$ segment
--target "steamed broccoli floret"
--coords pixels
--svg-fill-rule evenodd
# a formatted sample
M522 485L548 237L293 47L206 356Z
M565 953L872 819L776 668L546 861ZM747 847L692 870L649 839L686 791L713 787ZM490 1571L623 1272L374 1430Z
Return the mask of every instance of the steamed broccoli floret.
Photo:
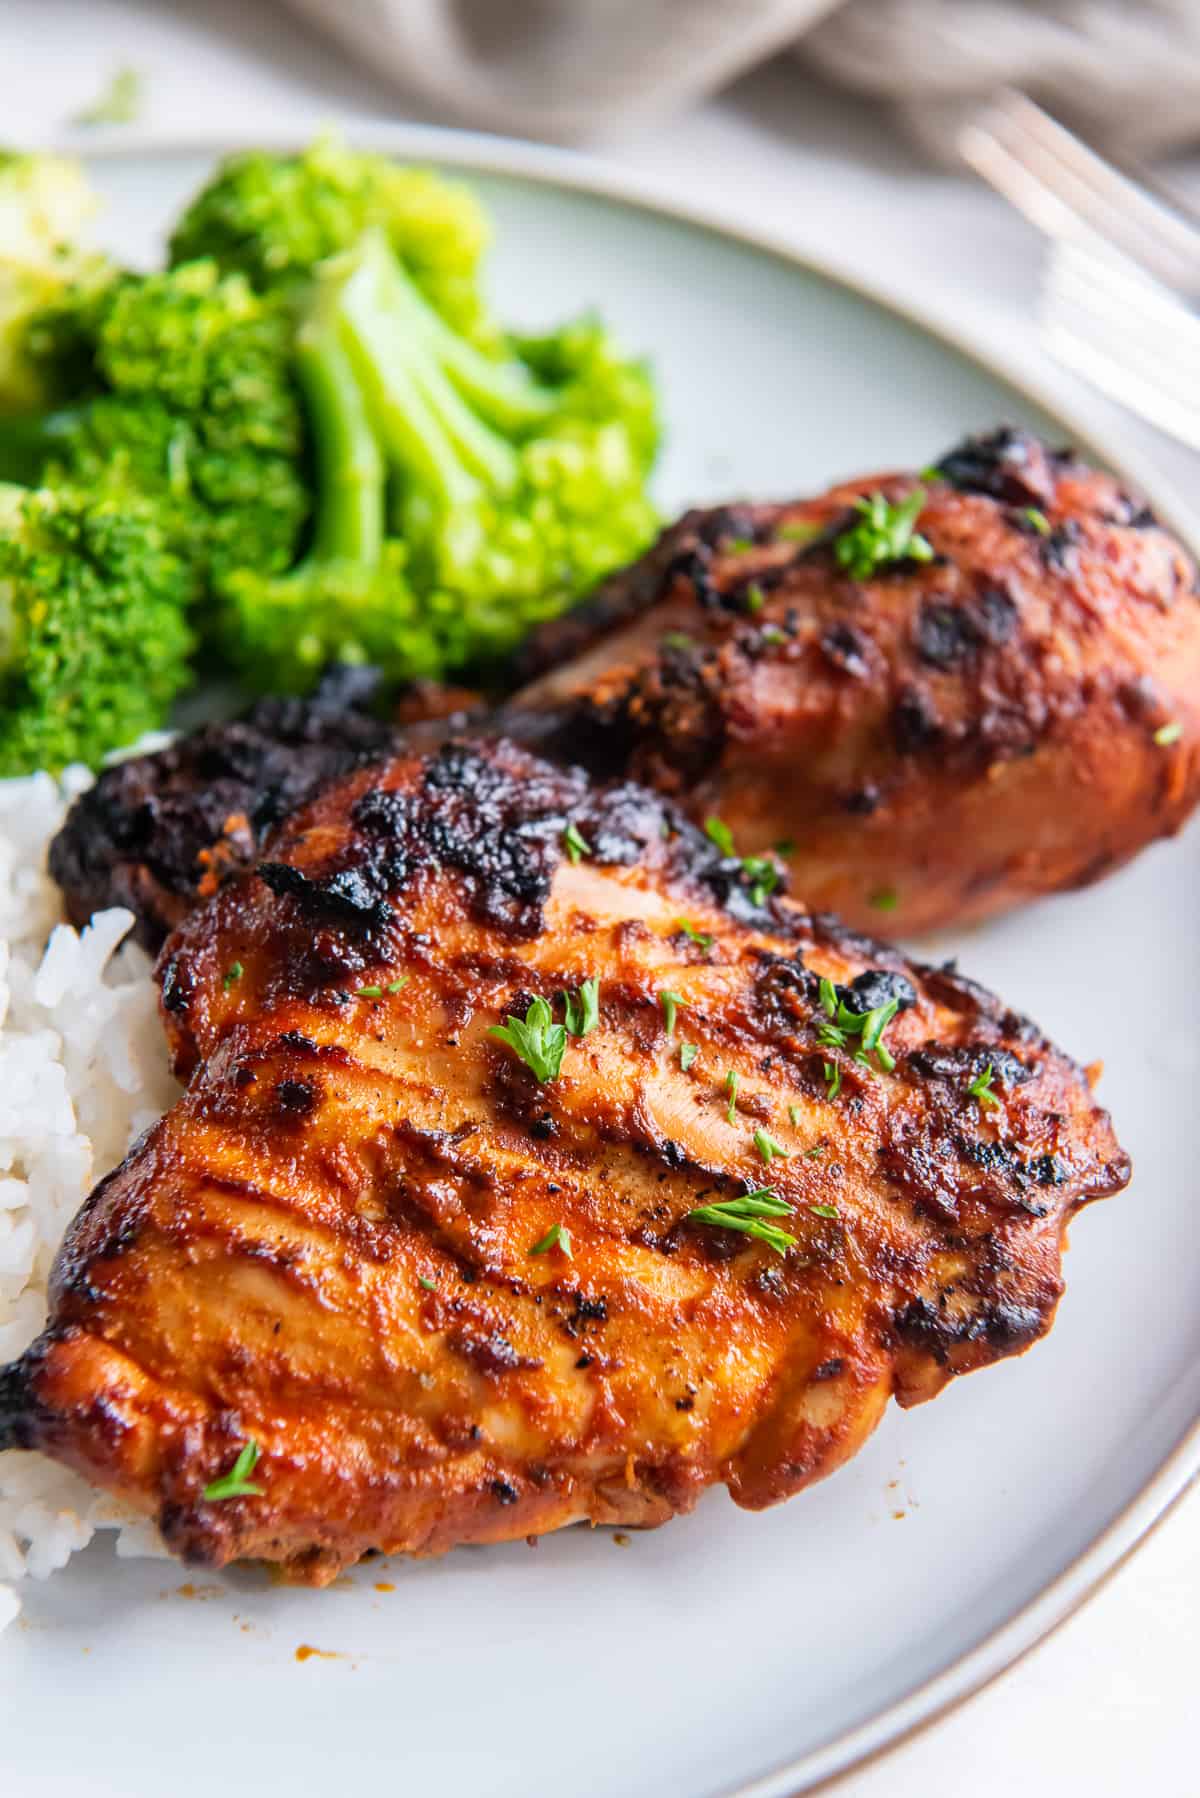
M44 323L72 290L88 293L108 279L107 259L79 242L98 205L78 163L52 155L0 151L0 413L28 411L51 403L59 389L57 370L71 340L64 318L61 339L45 337L41 343L31 340L30 332Z
M321 319L313 318L298 333L295 361L312 419L318 495L313 543L305 560L289 574L274 577L250 568L227 579L217 630L219 644L250 685L264 689L305 690L328 662L368 662L402 673L438 673L436 648L421 618L421 608L406 579L404 546L385 537L386 468L349 360Z
M303 464L304 420L292 370L293 324L280 306L255 294L243 276L221 276L213 262L202 262L143 277L123 276L91 299L85 325L90 336L84 396L69 407L35 420L0 421L0 476L100 490L129 491L156 502L172 545L190 562L198 592L244 561L271 571L286 568L293 559L309 508L308 484Z
M0 778L79 761L96 764L109 750L162 723L173 696L186 684L191 637L183 616L189 579L183 563L169 551L153 509L122 499L100 499L75 493L0 486Z
M645 369L620 358L597 322L578 323L502 357L487 354L452 329L428 303L378 230L370 230L354 251L323 266L306 339L311 432L322 457L326 443L344 444L355 388L361 410L352 433L360 466L370 466L369 440L377 439L388 474L388 541L360 553L338 526L341 508L323 479L318 546L327 533L334 555L317 554L293 582L271 584L246 573L227 583L223 640L233 660L277 668L284 617L304 617L304 660L313 674L331 655L370 657L399 679L496 659L515 645L534 622L556 613L613 567L642 550L657 523L644 489L657 438L653 392ZM371 476L371 505L381 482Z
M381 155L351 151L334 137L325 136L297 155L251 152L229 157L180 218L168 244L171 264L212 256L224 270L240 270L259 291L280 291L306 302L309 278L319 262L352 247L369 226L380 227L432 305L459 332L483 343L495 334L479 288L479 266L491 236L483 207L466 187L425 170L400 166Z

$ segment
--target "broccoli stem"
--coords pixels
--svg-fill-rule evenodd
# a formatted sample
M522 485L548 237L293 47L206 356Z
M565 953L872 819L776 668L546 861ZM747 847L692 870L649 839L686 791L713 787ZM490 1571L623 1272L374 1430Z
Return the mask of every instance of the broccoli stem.
M383 545L386 470L351 361L333 333L315 323L299 331L295 351L297 376L307 403L315 448L318 503L310 560L324 563L346 559L369 567L378 564Z
M325 314L334 318L385 450L396 470L427 490L444 512L470 507L488 490L505 496L516 486L519 468L517 452L483 414L529 424L545 417L554 400L533 383L519 384L513 368L491 363L451 333L425 305L381 233L369 231L350 260L329 267L326 278L331 285L324 298Z

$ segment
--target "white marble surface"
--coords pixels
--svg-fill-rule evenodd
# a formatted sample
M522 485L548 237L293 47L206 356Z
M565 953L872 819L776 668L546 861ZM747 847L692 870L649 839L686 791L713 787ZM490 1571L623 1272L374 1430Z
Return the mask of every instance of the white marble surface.
M1197 459L1050 369L1033 336L1032 313L1040 246L1023 222L964 178L927 168L872 112L829 96L783 66L761 72L697 113L630 134L615 119L610 134L590 147L746 219L788 231L798 245L889 287L895 294L1008 354L1018 353L1068 400L1089 409L1113 435L1155 462L1187 499L1196 488ZM1165 1798L1192 1798L1200 1789L1192 1741L1196 1672L1200 1664L1200 1493L1193 1493L1084 1611L1000 1680L957 1712L837 1787L860 1798L917 1798L954 1789L977 1798L1009 1798L1015 1788L1038 1798L1126 1798L1137 1790ZM133 65L146 74L145 126L199 133L217 123L251 137L258 122L294 123L302 133L325 121L415 117L403 102L265 0L161 0L0 0L0 133L9 141L46 140L91 99L117 65Z

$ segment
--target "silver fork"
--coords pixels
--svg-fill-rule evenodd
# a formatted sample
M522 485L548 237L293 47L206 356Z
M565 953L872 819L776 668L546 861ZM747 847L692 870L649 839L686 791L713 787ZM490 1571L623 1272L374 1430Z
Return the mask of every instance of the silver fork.
M1111 164L1020 93L1005 91L963 127L958 141L963 158L1049 236L1050 244L1041 295L1040 321L1048 346L1064 362L1135 411L1193 448L1200 449L1200 258L1200 226L1181 201L1156 189L1145 174Z

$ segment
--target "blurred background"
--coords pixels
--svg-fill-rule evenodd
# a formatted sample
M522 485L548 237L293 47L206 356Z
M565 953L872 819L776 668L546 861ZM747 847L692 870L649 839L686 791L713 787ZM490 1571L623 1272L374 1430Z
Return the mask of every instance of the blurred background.
M764 231L891 296L1049 390L1063 408L1147 459L1194 509L1200 418L1200 357L1194 315L1200 275L1189 204L1200 197L1200 0L249 0L0 0L3 137L14 144L132 145L146 137L237 143L337 122L352 140L356 127L412 120L568 143L733 222ZM1031 1792L1121 1798L1142 1786L1170 1798L1197 1790L1190 1754L1191 1681L1200 1647L1200 1511L1194 1498L1079 1617L980 1698L839 1788L871 1798L914 1798L953 1781L981 1798L1008 1796L1017 1775ZM1030 118L995 105L1011 89L1042 104L1107 161L1098 167L1056 139L1019 134Z

